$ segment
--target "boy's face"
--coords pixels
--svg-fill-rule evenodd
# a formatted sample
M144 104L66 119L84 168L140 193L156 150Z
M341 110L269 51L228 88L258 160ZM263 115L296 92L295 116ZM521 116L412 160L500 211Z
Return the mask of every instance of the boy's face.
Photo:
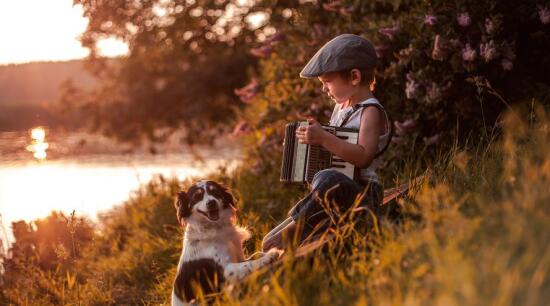
M353 86L350 81L347 81L342 78L339 73L335 72L329 72L323 74L318 77L322 84L322 91L328 94L331 99L337 103L343 103L347 101L357 90L356 86Z

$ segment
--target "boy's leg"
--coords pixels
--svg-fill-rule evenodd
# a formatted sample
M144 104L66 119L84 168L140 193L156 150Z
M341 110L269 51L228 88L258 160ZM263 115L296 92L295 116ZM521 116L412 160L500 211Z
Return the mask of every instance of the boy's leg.
M330 218L339 218L340 213L348 210L353 204L357 195L363 191L363 187L359 184L340 172L331 169L327 169L318 172L314 177L311 186L311 192L291 209L289 214L294 221L303 220L303 231L301 235L301 242L312 234L317 234L327 230L330 224Z

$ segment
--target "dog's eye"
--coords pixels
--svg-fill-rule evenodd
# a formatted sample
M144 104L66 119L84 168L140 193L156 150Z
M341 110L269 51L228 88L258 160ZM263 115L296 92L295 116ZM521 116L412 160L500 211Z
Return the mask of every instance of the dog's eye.
M198 192L194 193L191 199L192 202L197 202L201 200L202 198L202 192Z

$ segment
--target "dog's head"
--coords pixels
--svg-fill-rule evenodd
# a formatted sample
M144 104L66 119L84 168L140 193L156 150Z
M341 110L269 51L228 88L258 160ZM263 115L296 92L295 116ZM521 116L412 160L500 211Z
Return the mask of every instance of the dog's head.
M199 181L190 186L186 191L180 191L177 195L175 202L175 206L177 213L177 218L180 224L198 224L211 225L225 223L230 220L235 216L236 208L234 198L227 188L213 181Z

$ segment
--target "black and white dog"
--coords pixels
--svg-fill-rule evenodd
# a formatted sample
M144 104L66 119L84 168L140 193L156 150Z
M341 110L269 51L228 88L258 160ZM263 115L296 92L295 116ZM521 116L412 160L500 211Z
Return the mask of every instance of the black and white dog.
M172 305L184 305L193 301L197 296L197 290L200 289L204 295L220 291L224 282L235 283L240 281L254 271L273 262L278 259L282 251L273 249L254 260L245 260L242 245L250 236L247 230L236 225L236 208L234 198L226 188L214 181L199 181L189 187L187 191L179 191L175 203L177 214L177 219L184 228L183 247L172 292Z

